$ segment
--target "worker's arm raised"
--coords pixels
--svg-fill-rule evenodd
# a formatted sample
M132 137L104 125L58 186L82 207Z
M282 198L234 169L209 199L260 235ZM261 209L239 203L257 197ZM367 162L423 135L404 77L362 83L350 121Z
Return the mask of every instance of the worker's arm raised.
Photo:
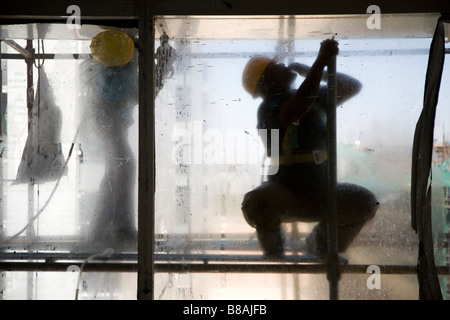
M338 54L338 43L333 39L327 39L321 43L321 47L317 59L308 71L305 79L302 83L293 97L283 105L280 114L280 122L286 126L308 113L318 95L319 86L323 76L323 72L325 67L334 56ZM295 67L291 69L295 71Z

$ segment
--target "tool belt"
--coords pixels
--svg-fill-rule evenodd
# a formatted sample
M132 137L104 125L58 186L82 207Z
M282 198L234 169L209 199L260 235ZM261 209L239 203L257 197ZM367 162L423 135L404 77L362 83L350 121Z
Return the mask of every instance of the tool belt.
M271 162L274 165L288 165L296 163L313 163L318 165L322 163L328 159L328 155L326 150L315 150L309 153L293 153L291 144L298 144L292 141L291 134L293 132L295 137L296 132L296 128L292 123L287 129L284 135L282 143L283 149L283 155L278 157L272 157Z
M327 160L328 158L327 152L324 150L314 150L313 152L309 153L293 154L289 154L278 157L273 157L271 160L272 165L278 164L279 165L287 165L297 163L313 163L317 165L321 164Z

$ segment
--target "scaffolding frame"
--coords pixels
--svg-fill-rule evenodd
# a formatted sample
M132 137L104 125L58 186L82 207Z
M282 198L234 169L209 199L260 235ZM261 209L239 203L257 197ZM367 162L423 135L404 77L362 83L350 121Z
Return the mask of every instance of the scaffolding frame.
M164 263L164 257L155 254L154 221L155 156L154 145L155 140L154 129L155 118L154 109L155 92L143 88L154 88L152 75L154 66L150 59L139 59L139 128L147 128L139 131L138 226L139 232L137 256L118 257L120 262L101 263L91 262L86 266L85 271L121 272L138 272L138 299L154 299L154 272L199 273L207 272L274 273L328 273L330 281L330 299L337 299L337 281L341 273L366 273L368 265L348 265L339 263L335 251L335 241L330 244L329 264L321 262L296 264L276 263L260 263L246 264L249 260L254 262L254 257L239 260L244 263L236 263L220 264L221 260L214 257L200 259L196 257L183 256L191 263ZM205 2L204 6L192 6L183 1L171 2L172 6L165 6L162 1L147 1L143 0L129 1L114 0L114 4L119 5L121 9L114 12L107 18L102 20L113 25L137 25L140 34L139 45L140 54L145 57L152 56L154 51L154 18L160 15L181 14L185 15L204 14L222 15L233 14L293 14L310 14L353 13L350 5L335 4L327 7L320 3L311 3L301 11L289 1L279 1L275 4L271 1L258 1L258 5L252 5L253 1L243 2L223 1L219 4L215 1ZM61 10L56 6L51 7L51 12L42 13L45 4L36 8L36 12L20 15L15 3L10 3L0 18L1 22L22 21L65 21L66 16L61 20ZM33 258L42 258L42 262L32 262L4 261L0 262L0 270L7 271L65 271L73 262L62 262L45 256ZM442 5L439 1L425 4L415 4L401 12L441 12L450 11L449 4ZM417 266L393 265L380 265L381 273L386 274L417 274ZM89 1L81 1L89 13L87 18L93 20L104 15ZM449 267L436 267L439 275L449 275ZM330 225L331 239L335 238L335 228ZM102 11L114 7L109 1L107 6L102 6ZM388 2L382 2L381 6L390 7ZM77 260L85 257L69 257ZM330 216L333 217L333 209L330 209ZM394 6L393 12L399 9Z

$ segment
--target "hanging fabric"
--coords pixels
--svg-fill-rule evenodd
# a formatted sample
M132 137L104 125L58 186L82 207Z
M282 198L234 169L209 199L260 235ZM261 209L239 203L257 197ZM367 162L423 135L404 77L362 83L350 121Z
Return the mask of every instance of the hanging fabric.
M39 66L38 86L32 110L28 135L17 174L15 183L43 183L57 180L59 176L63 174L65 162L61 147L61 136L62 116L60 108L56 105L52 87L51 87L43 67Z
M434 256L432 227L431 184L431 172L433 141L434 124L445 54L445 37L444 22L450 22L450 16L441 16L438 21L433 38L430 49L425 85L423 108L416 126L413 148L412 163L411 206L411 220L412 228L418 233L419 243L418 266L419 294L419 299L443 299L435 265Z

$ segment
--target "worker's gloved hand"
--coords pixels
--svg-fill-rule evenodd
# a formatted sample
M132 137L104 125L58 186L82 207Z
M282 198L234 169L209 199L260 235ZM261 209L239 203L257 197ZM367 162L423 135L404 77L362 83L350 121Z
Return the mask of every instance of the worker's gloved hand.
M318 56L317 61L318 62L323 65L328 65L332 58L338 54L339 52L338 46L338 42L332 37L331 39L327 39L322 42L321 45Z

